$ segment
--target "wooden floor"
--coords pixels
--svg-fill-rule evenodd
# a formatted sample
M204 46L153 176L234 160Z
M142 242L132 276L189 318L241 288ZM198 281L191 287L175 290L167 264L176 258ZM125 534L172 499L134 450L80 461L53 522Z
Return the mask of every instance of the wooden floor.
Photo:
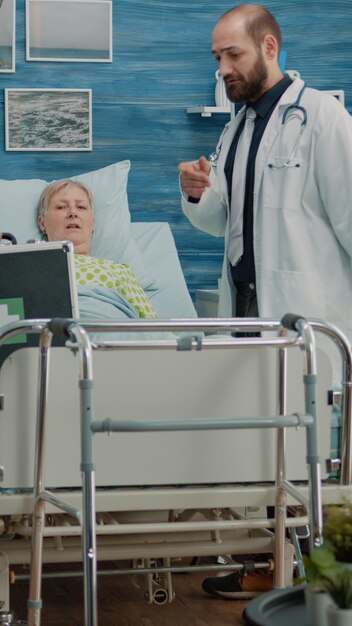
M144 576L118 575L98 576L98 626L243 626L242 613L246 605L245 601L214 599L201 590L201 582L208 575L203 572L193 572L173 574L172 580L176 596L173 602L161 605L148 604L145 598ZM43 606L41 617L41 626L83 626L84 621L83 594L83 578L49 578L43 580L42 594ZM28 595L28 581L18 580L11 587L10 603L17 619L26 620L26 606Z

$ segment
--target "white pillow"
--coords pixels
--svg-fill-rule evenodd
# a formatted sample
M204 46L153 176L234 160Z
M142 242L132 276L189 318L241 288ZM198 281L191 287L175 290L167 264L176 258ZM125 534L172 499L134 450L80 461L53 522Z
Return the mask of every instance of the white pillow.
M128 174L130 169L130 161L126 160L105 167L98 170L75 176L70 177L87 185L90 189L94 197L95 230L90 251L91 255L108 259L116 262L129 264L135 273L139 282L144 289L156 287L154 278L147 272L142 254L132 236L130 216L127 193ZM36 179L28 180L17 180L9 181L0 179L0 231L12 233L16 238L18 243L22 244L31 239L40 239L41 235L37 223L37 210L39 198L41 193L49 181Z
M47 182L43 180L32 179L34 180L0 180L0 232L11 232L16 238L18 243L22 244L31 239L39 239L40 234L37 224L37 208L40 195L46 186Z

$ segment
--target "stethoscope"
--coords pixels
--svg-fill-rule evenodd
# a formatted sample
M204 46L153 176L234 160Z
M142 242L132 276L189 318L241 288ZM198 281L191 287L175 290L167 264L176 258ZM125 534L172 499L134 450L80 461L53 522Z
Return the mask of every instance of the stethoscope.
M279 133L282 139L285 125L288 121L288 116L291 120L295 117L299 117L301 121L300 130L291 152L288 158L280 164L269 163L268 167L272 169L279 169L296 167L296 168L300 167L300 163L292 163L298 147L299 142L306 126L308 117L306 108L300 104L303 93L307 85L304 84L298 95L296 101L287 107L283 114Z
M287 159L280 164L269 163L268 168L278 169L294 167L300 167L300 163L292 163L297 150L298 144L306 126L308 117L307 114L307 110L301 104L301 99L306 86L304 83L300 91L295 102L286 107L282 117L279 134L281 135L281 140L284 133L285 124L288 122L288 118L291 119L298 116L301 120L300 130L290 155ZM216 167L220 154L223 142L221 141L217 148L216 152L209 155L208 159L211 166Z

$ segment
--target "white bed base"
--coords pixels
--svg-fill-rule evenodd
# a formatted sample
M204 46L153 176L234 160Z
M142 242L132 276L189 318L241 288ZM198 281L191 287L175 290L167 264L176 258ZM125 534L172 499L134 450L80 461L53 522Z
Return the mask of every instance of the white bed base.
M267 430L127 434L97 435L94 442L97 485L96 499L98 547L98 560L145 559L146 573L151 559L164 559L163 564L168 570L169 559L177 557L272 552L275 541L262 507L275 504L275 433ZM175 352L175 346L130 345L113 352L107 351L94 353L94 410L97 418L162 419L215 417L227 418L242 415L276 415L278 395L276 354L269 348L230 348L228 340L223 345L200 350ZM30 562L30 551L25 538L31 535L29 519L33 510L33 494L18 491L33 488L35 447L36 397L38 354L34 348L15 352L2 367L0 382L4 396L1 417L0 457L4 470L3 486L10 491L0 496L0 513L5 531L0 544L5 564ZM54 348L51 352L45 485L64 498L68 508L81 510L79 463L79 403L77 381L77 359L65 348ZM47 523L45 532L43 562L81 561L80 526L72 515L59 514L49 499L46 503ZM331 388L331 368L325 354L318 353L318 410L322 459L329 456L330 410L326 405L326 391ZM299 432L289 431L287 438L287 478L301 482L299 489L305 504L307 497L304 428ZM287 411L302 411L303 405L301 356L298 350L288 351L288 386ZM347 485L323 487L324 502L341 501L351 488ZM284 558L284 583L289 585L292 575L293 547L287 543ZM309 521L305 510L297 520L286 521L286 525L301 525ZM297 505L297 500L288 492L287 503ZM170 581L164 597L172 600ZM25 539L10 539L11 533L22 535ZM350 361L345 368L350 372Z

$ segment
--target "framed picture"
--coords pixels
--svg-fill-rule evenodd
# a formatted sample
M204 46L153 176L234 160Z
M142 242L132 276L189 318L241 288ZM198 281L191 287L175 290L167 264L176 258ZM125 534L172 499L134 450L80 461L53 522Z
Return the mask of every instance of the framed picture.
M112 62L112 0L26 0L26 60L33 61L80 62Z
M15 43L16 9L16 0L0 0L0 72L15 72Z
M92 89L17 89L5 89L5 150L10 151L90 151L92 147Z

